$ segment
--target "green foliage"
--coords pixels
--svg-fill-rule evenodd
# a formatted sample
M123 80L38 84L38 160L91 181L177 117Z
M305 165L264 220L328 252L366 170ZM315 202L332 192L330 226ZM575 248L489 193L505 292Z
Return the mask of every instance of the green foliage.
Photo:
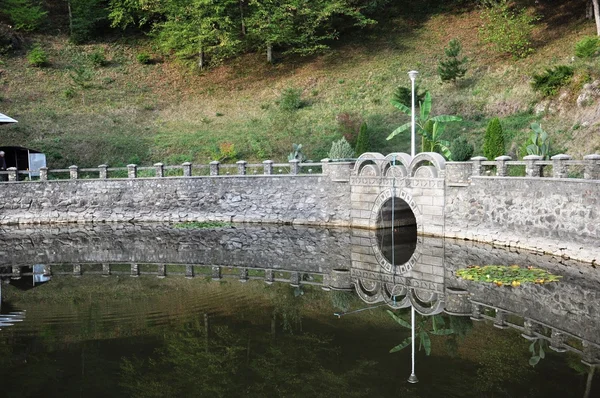
M107 21L108 14L106 9L104 0L70 0L71 14L70 29L71 27L70 36L71 43L80 44L90 41L94 36L98 28L103 22Z
M205 222L186 222L174 224L174 228L183 229L209 229L216 228L229 227L233 225L231 223L214 221L207 221Z
M451 156L451 160L456 161L465 161L470 160L474 152L474 148L472 144L469 143L466 137L461 136L452 141L450 146Z
M529 360L529 364L532 366L536 366L540 360L545 358L545 350L548 350L547 344L547 340L538 338L533 340L529 347L529 351L533 354ZM535 349L537 344L537 350Z
M431 94L427 92L424 100L419 107L419 114L415 116L415 129L422 137L422 152L437 152L443 155L447 158L450 158L451 154L448 141L442 139L446 122L462 121L462 117L449 115L441 115L430 117L432 105ZM408 122L394 130L387 138L388 140L405 131L411 130L411 122ZM392 99L391 103L402 112L409 116L412 114L411 109L398 101Z
M151 63L152 62L152 58L151 55L146 52L141 52L137 54L136 58L139 63L142 64L146 65Z
M218 145L218 147L213 150L211 155L213 159L220 161L230 160L233 161L238 158L238 153L236 149L234 144L230 142L223 142Z
M302 108L304 104L302 100L302 90L289 87L283 90L280 97L279 102L279 106L281 110L290 112Z
M498 286L508 286L517 287L524 283L529 283L542 284L560 281L561 276L554 275L545 270L528 266L530 267L523 268L517 265L506 266L494 265L488 265L486 266L470 266L464 269L460 269L456 271L456 275L461 278L469 281L495 283Z
M355 157L355 152L350 145L346 139L343 136L340 140L332 142L331 148L328 154L328 159L351 159Z
M505 154L505 150L504 135L502 127L498 118L493 118L489 123L486 130L484 138L483 151L484 156L491 160L496 158Z
M438 67L438 73L442 81L445 82L449 81L456 82L456 79L464 77L467 70L465 65L468 61L467 57L458 58L462 47L457 39L452 39L444 50L446 56L446 60L440 60Z
M21 31L30 32L38 29L45 20L47 15L47 11L44 11L39 1L33 0L4 0L2 3L2 8L1 12L6 14L10 19L15 29Z
M511 54L514 58L524 58L533 51L531 44L531 37L534 27L534 22L540 18L531 15L524 9L513 8L508 0L483 0L485 6L482 11L481 16L483 20L483 25L478 31L483 42L492 44L498 52Z
M597 55L600 48L600 38L597 36L589 36L585 37L576 43L575 48L575 55L580 58L591 58Z
M27 54L27 60L30 66L39 67L44 67L49 65L49 59L46 52L42 48L40 45L35 45Z
M306 156L302 153L302 144L293 144L292 147L293 151L288 155L288 161L295 160L300 160L298 161L303 162L306 160Z
M392 97L392 101L400 103L407 107L412 107L412 94L411 87L398 86L395 90ZM415 105L417 106L425 100L426 91L420 91L419 85L415 84Z
M415 331L415 335L419 340L419 352L423 347L427 356L431 355L431 343L430 334L434 335L443 336L450 335L454 333L453 329L445 327L445 321L443 317L439 315L435 315L428 317L419 315L419 320L416 320ZM411 330L411 325L405 320L391 311L387 310L385 311L400 325ZM412 343L411 337L408 337L398 345L392 348L389 352L392 353L400 351Z
M94 67L102 67L107 65L108 63L106 56L103 49L97 49L89 55L89 60Z
M368 127L365 121L361 126L360 129L355 149L355 152L359 155L370 151L370 135Z
M574 73L574 68L564 65L559 65L553 68L546 68L545 72L541 74L535 74L532 76L533 80L532 85L533 89L540 92L545 96L549 96L557 94L559 89L567 84L571 79Z
M336 116L336 121L338 125L338 130L344 137L353 148L356 144L357 140L359 131L363 121L362 117L360 115L347 112L343 112Z
M544 159L548 158L550 150L551 141L548 134L541 127L540 123L532 123L530 127L533 131L526 145L526 148L528 155L536 155L540 156Z

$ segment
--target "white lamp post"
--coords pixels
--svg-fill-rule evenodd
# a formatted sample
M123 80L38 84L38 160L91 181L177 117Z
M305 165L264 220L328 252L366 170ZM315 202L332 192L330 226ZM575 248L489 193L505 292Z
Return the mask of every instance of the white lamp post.
M415 157L416 152L415 147L415 81L417 74L418 76L418 71L413 70L408 72L408 74L411 80L411 88L412 98L411 105L412 103L411 110L411 157Z
M408 382L413 384L418 382L418 379L415 373L415 311L414 306L411 306L411 357L412 363L411 374L408 379ZM414 83L414 78L413 81Z

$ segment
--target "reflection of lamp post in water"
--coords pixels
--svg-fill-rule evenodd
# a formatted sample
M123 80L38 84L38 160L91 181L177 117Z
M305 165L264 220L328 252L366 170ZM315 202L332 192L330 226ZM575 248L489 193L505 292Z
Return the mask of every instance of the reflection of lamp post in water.
M411 374L408 379L408 383L417 383L418 379L415 373L415 311L414 306L411 306L411 362L412 360Z
M418 72L414 70L407 72L411 80L411 94L412 92L411 99L412 99L411 104L411 157L415 157L416 152L415 143L415 80Z

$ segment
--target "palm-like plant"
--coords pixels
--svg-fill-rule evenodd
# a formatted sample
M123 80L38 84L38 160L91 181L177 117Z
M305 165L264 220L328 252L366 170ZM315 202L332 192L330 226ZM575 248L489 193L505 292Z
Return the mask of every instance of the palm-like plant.
M442 138L445 126L444 123L458 121L462 121L462 117L450 115L441 115L430 117L432 105L431 95L427 91L423 102L419 102L419 114L415 116L415 122L416 132L422 136L422 152L437 152L449 158L451 154L449 149L450 143ZM387 137L388 141L397 135L411 129L411 122L407 122L396 129ZM411 117L411 109L396 99L392 99L391 102L395 107L407 115Z
M453 334L454 330L449 328L445 328L445 321L440 315L434 315L429 317L420 316L420 319L415 326L415 335L419 340L419 351L424 347L426 355L430 355L431 351L431 340L429 336L431 334L440 336ZM406 328L411 329L411 325L406 321L395 314L391 311L387 310L388 313L397 323ZM392 348L389 352L392 353L399 351L411 344L411 337L408 337L398 345Z

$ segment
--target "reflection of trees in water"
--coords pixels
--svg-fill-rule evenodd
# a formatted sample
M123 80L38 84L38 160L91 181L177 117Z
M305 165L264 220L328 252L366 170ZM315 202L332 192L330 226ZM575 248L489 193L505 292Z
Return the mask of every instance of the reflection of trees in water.
M341 391L348 391L347 396L358 396L362 394L359 389L352 388L358 377L365 377L373 364L369 362L357 362L351 366L344 364L345 369L341 372L338 356L339 349L333 345L330 338L309 333L283 334L275 338L264 332L254 332L250 329L234 330L227 326L211 326L208 339L203 325L188 323L183 329L165 334L163 347L159 348L146 360L135 357L123 358L121 368L121 385L131 397L198 396L221 397L242 395L247 396L335 396Z

